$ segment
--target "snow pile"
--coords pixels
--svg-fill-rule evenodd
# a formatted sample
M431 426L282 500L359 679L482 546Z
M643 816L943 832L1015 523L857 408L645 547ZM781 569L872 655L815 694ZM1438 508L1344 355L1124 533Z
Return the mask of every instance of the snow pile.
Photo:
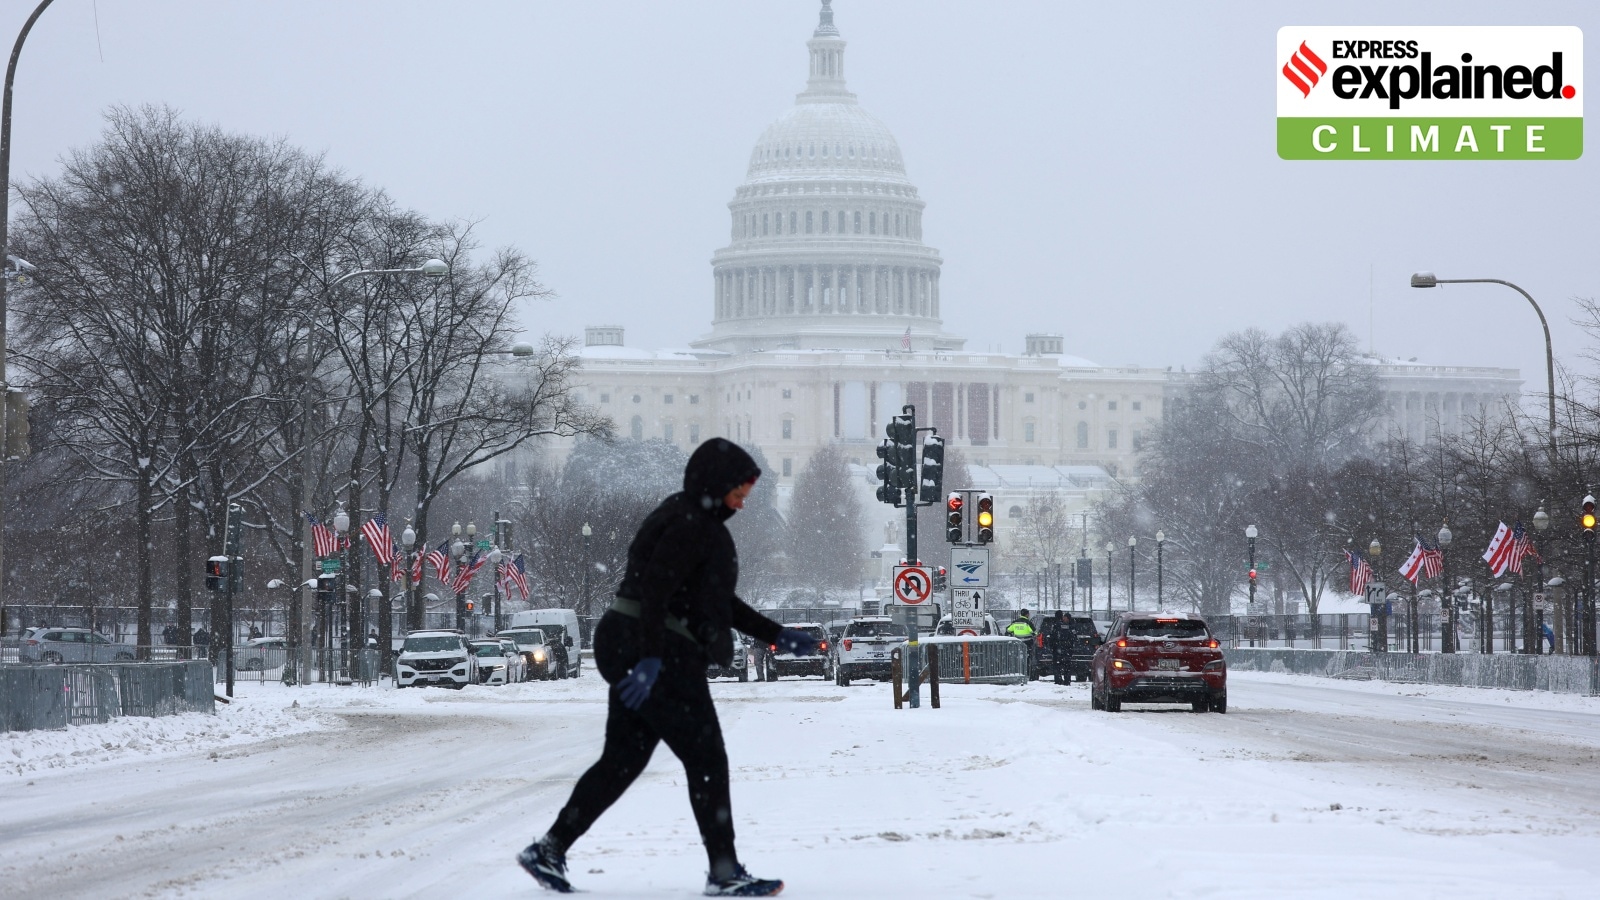
M73 726L63 730L0 732L0 778L26 776L45 771L104 764L132 759L201 752L215 753L253 743L338 725L339 720L296 701L329 692L310 689L302 699L287 693L264 693L260 699L237 698L233 704L217 703L217 714L189 713L159 717L119 717L107 723Z

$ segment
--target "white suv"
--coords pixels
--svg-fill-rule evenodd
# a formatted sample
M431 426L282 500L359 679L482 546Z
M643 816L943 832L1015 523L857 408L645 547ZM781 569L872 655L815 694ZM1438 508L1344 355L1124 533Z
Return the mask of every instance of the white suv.
M436 684L446 685L459 689L478 680L478 665L476 657L470 651L465 637L461 632L452 630L413 631L406 635L403 648L396 661L396 687L403 687Z

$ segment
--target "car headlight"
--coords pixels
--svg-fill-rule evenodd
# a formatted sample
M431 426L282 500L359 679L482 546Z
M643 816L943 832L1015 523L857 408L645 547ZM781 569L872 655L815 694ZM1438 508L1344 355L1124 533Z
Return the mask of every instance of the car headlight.
M539 647L534 650L533 655L535 661L541 663L546 662L546 653L543 647Z

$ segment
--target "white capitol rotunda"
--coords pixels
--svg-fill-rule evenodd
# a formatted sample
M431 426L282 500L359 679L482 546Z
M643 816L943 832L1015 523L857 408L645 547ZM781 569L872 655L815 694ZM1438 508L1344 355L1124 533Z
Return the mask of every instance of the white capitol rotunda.
M772 349L860 348L902 347L908 332L910 349L960 350L964 340L940 331L939 253L921 242L924 204L906 173L899 146L888 128L862 108L845 84L845 43L833 23L831 9L825 2L818 27L809 42L809 77L794 106L763 132L751 153L747 176L729 205L731 243L713 256L715 303L712 334L693 346L732 352Z
M712 256L713 305L710 332L686 348L654 350L627 346L621 324L586 328L578 397L611 417L621 438L666 440L687 451L713 435L760 447L771 464L782 504L809 455L826 444L841 446L854 463L872 535L904 514L873 500L874 449L887 419L907 403L968 459L974 484L997 494L999 551L1015 521L1009 513L1040 491L1062 493L1070 510L1084 509L1116 479L1137 477L1137 452L1171 397L1185 391L1185 377L1170 368L1111 367L1063 354L1072 298L1037 307L1041 322L1017 323L1022 353L967 352L964 338L943 330L939 251L922 243L924 203L908 175L900 147L887 127L863 109L845 84L845 47L827 1L809 41L807 84L791 108L764 130L749 156L747 175L728 204L730 241ZM1421 440L1430 430L1457 430L1469 415L1517 402L1521 383L1516 370L1416 365L1374 359L1389 395L1390 425ZM544 450L559 463L572 443L558 440Z

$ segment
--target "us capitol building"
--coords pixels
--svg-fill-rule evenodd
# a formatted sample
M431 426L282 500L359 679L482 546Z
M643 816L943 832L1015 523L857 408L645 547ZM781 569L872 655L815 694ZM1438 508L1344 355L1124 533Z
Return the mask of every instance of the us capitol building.
M1184 377L1168 369L1109 367L1063 354L1063 335L1046 326L1025 336L1022 355L966 351L964 338L942 327L941 254L922 241L923 203L891 131L860 106L845 82L845 43L824 0L818 26L809 41L809 79L792 107L763 131L750 153L746 177L729 204L730 243L712 254L712 330L687 348L650 350L628 346L621 325L586 328L580 399L612 417L619 438L667 440L687 450L716 435L761 447L773 468L781 507L810 454L825 444L838 444L852 461L867 515L872 543L905 514L873 500L876 447L887 419L908 402L916 406L919 425L931 425L968 459L975 486L996 493L1000 547L1031 494L1062 491L1071 510L1083 509L1115 479L1137 477L1136 453L1170 398L1183 392ZM1425 366L1377 360L1388 396L1390 425L1420 439L1431 428L1455 429L1464 416L1517 403L1521 382L1516 370ZM571 442L555 442L547 451L563 458Z

